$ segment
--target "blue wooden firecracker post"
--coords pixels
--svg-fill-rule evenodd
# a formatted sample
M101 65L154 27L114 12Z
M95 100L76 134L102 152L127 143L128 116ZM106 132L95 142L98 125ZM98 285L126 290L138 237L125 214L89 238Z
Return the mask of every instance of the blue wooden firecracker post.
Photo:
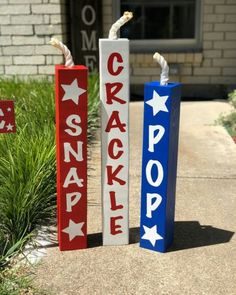
M169 83L165 86L161 86L159 82L151 82L145 84L144 95L144 113L143 136L142 180L141 183L141 213L140 236L140 247L160 252L165 252L172 242L174 234L174 222L175 200L176 180L178 145L181 86L179 83Z

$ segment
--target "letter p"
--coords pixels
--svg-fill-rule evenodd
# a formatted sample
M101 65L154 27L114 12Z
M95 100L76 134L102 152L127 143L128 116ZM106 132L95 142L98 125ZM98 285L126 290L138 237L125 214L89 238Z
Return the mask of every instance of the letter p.
M66 196L66 212L72 212L72 207L76 205L79 201L81 197L81 193L77 192L72 192L74 193L67 193Z
M149 128L149 144L148 151L150 152L154 152L154 145L158 143L164 135L165 129L163 126L159 125L150 125ZM158 130L158 134L157 132L156 136L154 135L156 130Z
M153 193L147 193L147 196L146 217L151 218L152 218L152 212L156 210L159 206L161 204L162 198L159 194Z

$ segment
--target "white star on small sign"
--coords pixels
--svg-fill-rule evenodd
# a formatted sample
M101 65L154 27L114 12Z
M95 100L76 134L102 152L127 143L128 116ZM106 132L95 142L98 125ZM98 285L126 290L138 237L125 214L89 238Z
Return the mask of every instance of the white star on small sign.
M160 240L164 238L160 236L157 232L157 227L156 225L150 228L149 228L144 225L143 226L145 233L142 237L142 239L147 240L149 240L153 247L155 246L157 240Z
M154 116L160 111L168 112L168 110L166 106L166 102L169 96L159 96L159 95L154 89L152 99L151 99L145 102L153 108L153 116Z
M79 223L75 223L74 221L70 219L69 224L70 225L66 228L62 230L62 232L67 233L69 235L69 239L70 241L74 239L77 236L84 236L84 233L82 232L82 228L84 224L84 222Z
M11 130L12 132L14 125L11 125L10 122L7 126L6 124L7 131Z
M78 83L76 78L72 83L68 85L69 84L61 84L62 88L64 89L65 93L62 99L62 101L71 100L69 99L73 100L74 103L78 105L79 101L79 97L86 92L86 90L82 88L78 87Z
M10 112L11 112L11 108L7 108L7 111Z

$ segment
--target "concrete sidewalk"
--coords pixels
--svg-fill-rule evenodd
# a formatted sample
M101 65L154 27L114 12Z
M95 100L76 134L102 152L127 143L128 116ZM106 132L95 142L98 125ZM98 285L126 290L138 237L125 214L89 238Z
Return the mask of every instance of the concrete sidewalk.
M231 109L226 102L183 102L181 106L181 120L176 209L175 242L169 252L162 254L140 248L138 242L139 213L140 207L140 182L142 139L142 121L143 103L130 103L130 151L131 155L130 166L130 220L131 244L127 246L101 246L101 211L100 188L100 146L99 141L93 145L91 151L89 187L89 210L88 215L89 249L70 252L59 252L57 247L48 248L46 256L36 270L36 284L57 295L92 294L197 294L225 294L229 295L236 294L236 237L234 233L236 229L236 146L225 130L219 126L215 126L214 122L221 112L227 112Z

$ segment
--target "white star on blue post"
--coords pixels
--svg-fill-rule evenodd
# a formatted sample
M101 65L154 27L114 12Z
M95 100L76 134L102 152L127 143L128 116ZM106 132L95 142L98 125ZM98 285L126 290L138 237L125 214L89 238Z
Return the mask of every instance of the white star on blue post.
M156 225L150 228L144 225L143 226L145 232L143 236L141 237L142 239L150 241L150 243L151 243L154 248L157 240L161 240L164 238L158 234L157 231L157 227Z
M153 116L154 116L159 112L161 111L168 112L168 110L166 106L166 102L169 96L160 96L154 89L152 99L151 99L145 102L153 108Z

